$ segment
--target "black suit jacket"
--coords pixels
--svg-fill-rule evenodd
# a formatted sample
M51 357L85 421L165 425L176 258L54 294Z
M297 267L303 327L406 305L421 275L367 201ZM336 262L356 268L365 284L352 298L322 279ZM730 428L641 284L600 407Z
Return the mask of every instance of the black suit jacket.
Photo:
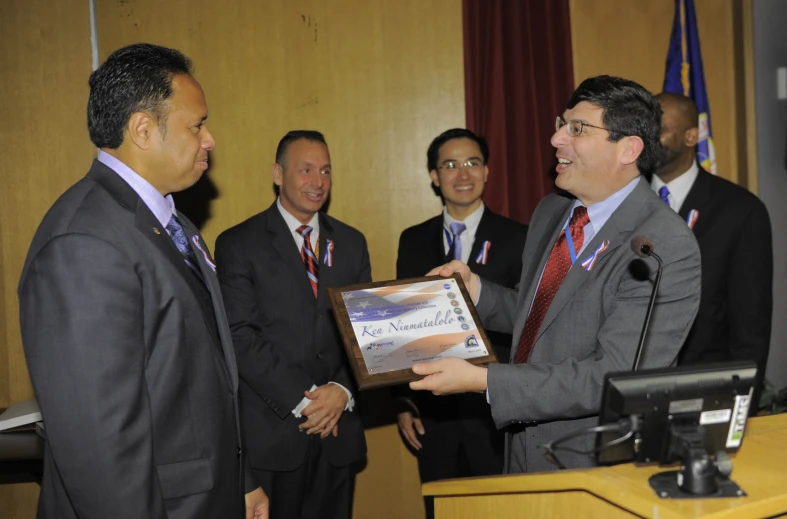
M236 352L240 377L241 417L251 464L254 468L273 471L287 471L296 469L304 459L309 439L297 426L305 419L296 419L291 412L303 398L305 390L334 381L354 392L354 385L330 304L327 288L371 281L371 271L366 241L362 233L320 212L318 299L315 299L300 252L275 203L271 207L221 234L216 243L218 272ZM339 435L325 437L323 452L334 466L344 466L363 458L366 448L362 424L357 409L351 412L344 412L338 424ZM324 264L328 239L333 241L333 267Z
M80 518L192 518L237 517L243 513L242 492L255 487L252 476L244 490L242 485L236 363L218 284L208 249L197 230L183 215L178 215L195 249L204 284L186 264L167 233L135 192L115 172L96 160L87 176L63 194L48 212L37 231L29 251L19 285L22 337L30 374L46 426L45 466L39 505L39 517Z
M702 291L699 312L679 358L681 364L691 364L730 360L755 360L763 376L768 355L771 329L773 264L772 242L770 220L764 204L754 195L742 187L701 170L679 211L680 216L687 220L692 209L699 212L693 230L700 247L702 260ZM751 411L756 412L756 399Z
M496 214L485 208L476 233L468 264L471 270L483 278L511 288L519 283L522 267L522 254L527 234L527 226ZM397 262L397 280L422 276L432 269L447 262L443 238L443 213L437 216L403 231L400 238ZM459 418L472 428L477 426L479 420L491 424L489 408L484 400L480 406L469 405L460 398L435 397L427 392L412 392L404 386L395 388L394 395L407 396L415 402L424 418ZM487 331L499 361L503 363L508 362L512 335ZM485 241L491 242L486 264L475 262ZM458 406L463 406L460 414Z

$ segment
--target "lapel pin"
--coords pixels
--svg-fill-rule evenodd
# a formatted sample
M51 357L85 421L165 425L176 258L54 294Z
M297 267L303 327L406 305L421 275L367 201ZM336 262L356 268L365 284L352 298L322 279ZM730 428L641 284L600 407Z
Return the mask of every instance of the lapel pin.
M687 219L687 224L692 230L694 226L695 226L699 216L699 211L695 209L692 209L689 213Z
M593 254L581 263L582 267L586 269L587 271L591 271L595 265L601 253L607 248L609 244L609 240L604 240L594 252Z
M159 235L161 234L158 228L154 227L152 228L154 229L152 229L155 234Z
M491 241L487 241L489 240L483 242L481 249L478 255L475 260L476 263L483 265L487 265L489 251L491 248Z

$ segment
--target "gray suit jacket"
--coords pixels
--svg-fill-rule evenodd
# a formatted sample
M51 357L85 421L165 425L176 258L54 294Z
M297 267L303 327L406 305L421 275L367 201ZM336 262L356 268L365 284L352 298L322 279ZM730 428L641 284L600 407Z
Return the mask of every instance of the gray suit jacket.
M643 368L665 367L673 364L697 313L700 297L700 252L692 232L680 218L653 193L645 180L640 178L639 183L596 234L571 268L548 309L527 364L490 365L488 375L489 396L493 418L498 427L508 427L506 472L527 472L556 469L555 465L545 460L537 446L572 432L596 425L604 376L607 372L631 370L657 266L655 259L638 260L628 244L637 234L650 238L664 262L664 272L652 317L641 364ZM523 257L523 272L518 292L484 281L477 308L484 323L489 329L513 332L512 360L548 256L571 211L574 199L552 194L541 201L533 216ZM568 468L593 466L593 459L585 455L562 452L557 456ZM565 445L588 451L594 447L594 436L587 435ZM589 271L581 265L606 239L609 243ZM631 271L643 260L650 268L650 279L641 280Z
M237 400L238 379L233 348L217 281L207 247L198 232L183 215L179 215L186 234L193 239L204 284L187 266L167 233L135 192L112 170L96 161L87 176L67 191L47 213L33 240L19 284L22 337L30 374L46 426L45 466L38 512L40 518L196 518L239 517L243 510L243 491L256 487L251 477L244 489Z

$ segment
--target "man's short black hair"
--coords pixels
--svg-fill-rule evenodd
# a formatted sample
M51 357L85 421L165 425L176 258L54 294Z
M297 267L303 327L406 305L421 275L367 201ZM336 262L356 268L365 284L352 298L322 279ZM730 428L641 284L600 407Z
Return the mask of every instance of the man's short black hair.
M178 50L150 44L141 43L124 47L113 52L101 66L91 74L89 81L90 91L88 105L88 127L91 140L96 147L101 148L117 149L123 142L125 126L134 112L147 112L155 118L165 136L166 129L167 101L173 94L171 83L175 75L192 75L192 62Z
M313 142L319 142L323 144L327 147L327 143L323 134L318 131L312 130L295 130L287 133L279 142L276 152L276 163L283 167L286 160L287 149L292 142L303 139Z
M581 102L586 101L601 108L603 112L603 126L609 130L609 141L616 142L626 136L639 136L645 145L636 163L641 174L650 174L655 166L658 158L662 111L658 102L652 94L636 82L617 77L603 75L584 80L574 92L566 108L571 109Z
M489 155L489 148L485 139L466 129L454 128L444 132L434 139L427 150L427 163L428 171L436 170L438 166L439 154L440 148L447 142L454 139L460 139L465 138L474 141L479 147L483 157L484 163L488 163Z

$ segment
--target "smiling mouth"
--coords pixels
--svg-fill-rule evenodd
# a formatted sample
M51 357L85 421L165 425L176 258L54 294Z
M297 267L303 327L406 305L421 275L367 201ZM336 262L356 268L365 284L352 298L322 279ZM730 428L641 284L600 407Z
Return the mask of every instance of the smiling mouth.
M454 186L455 191L463 192L467 191L471 191L474 187L473 185L465 185L461 186Z
M304 192L304 193L308 199L316 201L320 201L325 195L325 193Z
M556 168L559 172L560 171L564 170L569 167L572 163L571 161L565 158L559 157L557 157L558 161L558 164Z

